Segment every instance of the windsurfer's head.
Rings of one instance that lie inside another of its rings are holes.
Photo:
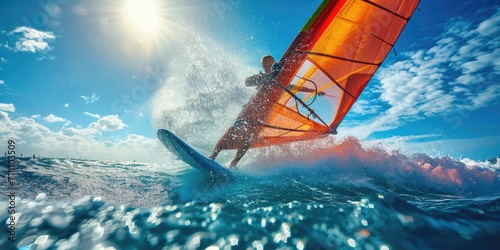
[[[261,62],[263,68],[266,74],[270,74],[271,73],[271,69],[274,63],[275,63],[275,59],[270,55],[266,55],[262,57]]]

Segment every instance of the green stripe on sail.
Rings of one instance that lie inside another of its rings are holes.
[[[324,0],[322,3],[315,12],[302,29],[301,32],[303,32],[309,30],[311,26],[316,19],[319,15],[324,9],[331,0]]]

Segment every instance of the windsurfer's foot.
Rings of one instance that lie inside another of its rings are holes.
[[[238,163],[233,161],[231,162],[229,167],[231,168],[229,169],[234,169],[236,166],[237,164]]]
[[[208,157],[209,159],[214,160],[216,160],[214,159],[218,156],[217,155],[214,151],[214,153]]]
[[[218,155],[221,150],[219,150],[215,149],[213,152],[208,158],[212,160],[216,160],[215,159]]]

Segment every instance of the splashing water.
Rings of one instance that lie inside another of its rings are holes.
[[[242,64],[242,60],[222,50],[214,41],[202,36],[189,27],[178,32],[180,45],[178,49],[172,51],[173,55],[167,69],[168,75],[155,95],[152,102],[153,116],[153,123],[156,128],[165,128],[170,130],[195,148],[206,154],[211,149],[217,140],[234,121],[238,113],[256,90],[248,88],[244,84],[245,77],[257,73],[259,69],[253,69]]]

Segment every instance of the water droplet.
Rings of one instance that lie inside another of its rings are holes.
[[[17,246],[19,248],[23,248],[21,247],[27,246],[33,243],[37,238],[36,236],[30,236],[28,237],[27,237],[21,240]]]
[[[302,241],[298,241],[296,245],[297,249],[299,250],[303,250],[304,248],[304,243]]]
[[[46,194],[44,193],[39,193],[35,199],[36,200],[45,200],[46,198]]]
[[[282,239],[282,237],[281,233],[276,233],[273,240],[274,240],[275,243],[279,243]]]
[[[229,238],[230,244],[233,246],[238,245],[239,237],[236,235],[231,235]]]
[[[34,243],[37,244],[42,244],[46,242],[48,238],[48,235],[43,235],[41,236],[40,236],[36,239]]]
[[[43,208],[41,212],[44,213],[48,213],[53,211],[54,207],[51,205],[48,206],[44,208]]]
[[[255,249],[262,250],[263,248],[263,244],[259,241],[253,241],[252,243],[252,247]]]
[[[389,250],[390,248],[388,246],[384,245],[383,244],[380,248],[380,250]]]
[[[43,223],[44,219],[40,217],[36,217],[38,218],[34,218],[30,223],[30,226],[35,227],[35,228],[39,226]]]
[[[267,223],[265,218],[262,218],[261,221],[261,227],[264,227],[262,228],[266,227],[266,225]]]
[[[152,245],[154,246],[157,245],[159,240],[158,237],[154,236],[150,234],[147,237],[147,239],[151,244]]]
[[[361,219],[361,223],[363,226],[367,226],[368,224],[368,222],[367,221],[363,219],[362,221]]]
[[[64,217],[60,215],[52,215],[47,218],[48,223],[52,225],[54,227],[61,229],[67,228],[70,223],[74,218],[73,216],[68,216]]]
[[[93,232],[93,236],[92,237],[94,241],[96,241],[102,238],[104,233],[104,228],[100,226],[99,226],[95,228]]]
[[[356,243],[354,239],[350,238],[349,238],[347,242],[349,246],[354,247],[352,248],[356,247]]]
[[[172,205],[174,206],[168,205],[166,208],[167,211],[173,211],[177,209],[178,208],[177,205]]]
[[[188,243],[187,246],[188,249],[195,249],[199,247],[200,245],[200,237],[199,235],[195,235],[195,237],[194,235]]]

